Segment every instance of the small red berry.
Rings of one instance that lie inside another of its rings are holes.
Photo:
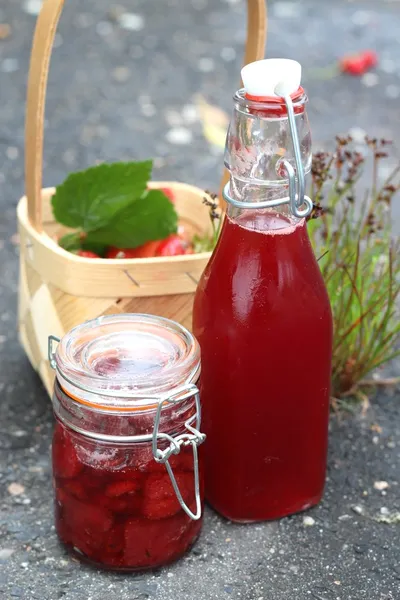
[[[77,255],[81,257],[88,258],[101,258],[99,255],[91,251],[87,250],[78,250]]]
[[[365,67],[364,62],[361,58],[357,57],[348,57],[341,60],[341,70],[346,73],[353,75],[362,75],[365,71]]]
[[[106,254],[106,258],[113,259],[126,259],[147,258],[156,256],[157,249],[161,241],[150,241],[138,247],[134,248],[126,248],[110,247]]]
[[[117,247],[111,246],[107,251],[105,256],[109,259],[123,258],[127,258],[127,254],[126,256],[127,250],[125,249],[121,249]]]
[[[186,254],[187,250],[187,244],[180,236],[176,234],[172,234],[160,243],[157,250],[157,256],[173,256],[182,255]]]
[[[378,59],[376,52],[372,50],[367,50],[354,55],[350,55],[343,57],[340,61],[340,68],[342,72],[357,76],[363,75],[365,73],[370,69],[376,66]]]
[[[175,196],[174,191],[170,188],[161,188],[161,190],[168,198],[174,205],[175,202]]]
[[[376,52],[372,50],[367,50],[363,52],[362,51],[361,56],[362,58],[366,67],[368,68],[372,68],[376,66],[378,62],[378,57]]]

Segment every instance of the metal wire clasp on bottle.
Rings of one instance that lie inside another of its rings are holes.
[[[289,95],[283,96],[287,110],[289,126],[294,151],[296,171],[288,160],[284,159],[282,163],[288,177],[289,192],[289,196],[275,200],[264,201],[260,202],[244,202],[236,200],[230,195],[230,181],[224,186],[222,194],[225,200],[230,204],[237,208],[244,209],[257,209],[274,207],[285,204],[290,204],[291,211],[294,216],[298,218],[305,218],[310,214],[313,208],[313,203],[311,199],[305,195],[305,178],[304,169],[301,158],[301,153],[292,99]]]
[[[200,432],[201,416],[201,410],[199,390],[193,381],[197,381],[200,369],[195,369],[189,376],[185,384],[174,389],[172,393],[159,396],[145,397],[151,403],[157,404],[153,433],[144,435],[126,436],[116,436],[87,431],[70,423],[64,423],[70,428],[82,435],[96,440],[121,443],[136,443],[151,442],[154,460],[165,465],[175,493],[182,509],[193,521],[201,518],[202,510],[200,492],[200,486],[198,452],[198,446],[206,440],[206,435]],[[194,466],[194,474],[195,512],[191,510],[184,500],[169,461],[171,456],[179,454],[181,446],[192,446]],[[159,431],[162,411],[168,404],[178,404],[194,396],[195,406],[195,412],[184,424],[186,431],[174,437],[168,434]],[[55,345],[59,343],[60,339],[51,335],[48,339],[48,357],[50,366],[57,371],[57,364],[55,358]],[[160,441],[169,443],[163,450],[157,446]],[[63,422],[62,416],[58,415]],[[110,395],[108,392],[103,395]],[[139,396],[142,401],[143,396]]]

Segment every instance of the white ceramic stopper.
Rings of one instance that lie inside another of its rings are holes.
[[[247,64],[241,71],[242,80],[247,94],[251,96],[264,97],[274,97],[290,95],[296,92],[300,86],[301,80],[301,65],[296,61],[288,59],[266,59]]]

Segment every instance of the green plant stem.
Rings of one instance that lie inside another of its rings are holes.
[[[334,318],[334,332],[332,378],[332,402],[340,402],[340,398],[357,397],[366,404],[365,395],[359,388],[370,372],[400,354],[395,348],[400,336],[400,326],[397,311],[397,305],[400,294],[400,275],[399,244],[391,242],[391,226],[389,204],[399,188],[400,163],[389,175],[382,186],[378,186],[378,168],[387,156],[387,141],[366,139],[366,147],[373,158],[372,180],[360,203],[356,202],[358,190],[357,184],[363,175],[364,159],[361,154],[352,150],[350,138],[338,139],[336,153],[332,155],[321,153],[314,158],[312,187],[314,202],[323,201],[322,216],[308,223],[311,238],[329,294]]]

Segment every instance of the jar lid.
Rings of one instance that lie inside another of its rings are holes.
[[[157,405],[158,398],[163,397],[171,391],[197,379],[200,366],[200,351],[198,343],[192,334],[182,326],[170,320],[156,316],[141,314],[121,314],[100,317],[82,324],[69,331],[59,342],[55,356],[57,377],[62,388],[76,399],[85,403],[106,408],[139,407],[152,408]]]

